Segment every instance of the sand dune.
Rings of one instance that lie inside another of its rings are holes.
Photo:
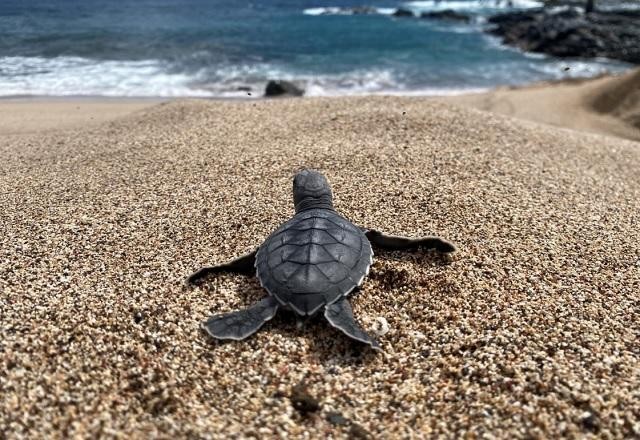
[[[592,93],[586,97],[587,104],[590,104],[591,108],[599,113],[607,115],[611,115],[640,130],[640,69],[636,69],[628,74],[612,78],[608,81],[604,81],[600,87],[596,87]]]
[[[620,76],[609,76],[593,79],[541,83],[520,88],[499,88],[488,93],[442,98],[438,99],[448,102],[515,117],[573,129],[581,131],[612,135],[634,140],[640,140],[640,68]]]
[[[498,438],[625,437],[640,436],[638,413],[639,366],[640,212],[640,151],[636,142],[560,129],[420,99],[378,97],[237,102],[170,102],[94,127],[0,137],[0,329],[0,437],[31,438],[116,436],[198,438],[339,438],[368,432],[376,438],[480,437],[488,433]],[[384,316],[391,330],[380,338],[385,353],[370,353],[318,319],[298,328],[293,318],[282,313],[247,341],[222,344],[205,339],[197,324],[208,315],[240,308],[264,295],[256,280],[226,275],[193,289],[183,288],[184,277],[203,264],[221,262],[253,248],[292,213],[291,177],[300,165],[323,169],[333,185],[338,210],[358,224],[406,235],[438,234],[455,242],[460,250],[449,262],[429,253],[379,253],[362,290],[352,301],[357,319],[369,330]],[[296,386],[303,381],[322,408],[303,416],[295,407]]]

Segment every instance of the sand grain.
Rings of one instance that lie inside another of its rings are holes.
[[[585,135],[418,99],[396,98],[352,98],[267,101],[254,103],[212,102],[171,102],[99,127],[0,139],[0,292],[0,437],[18,438],[114,436],[143,437],[263,438],[276,437],[341,438],[361,429],[378,438],[460,437],[536,438],[564,436],[621,438],[640,435],[640,273],[639,144],[598,135]],[[204,338],[197,324],[211,313],[234,310],[263,296],[257,280],[224,275],[198,288],[184,289],[183,279],[199,266],[226,260],[253,248],[292,213],[291,177],[300,165],[322,169],[333,184],[337,209],[356,223],[403,235],[438,234],[456,243],[460,250],[451,261],[431,254],[378,254],[370,276],[352,301],[358,321],[371,330],[382,316],[390,330],[379,338],[386,353],[378,355],[350,342],[319,319],[297,329],[295,320],[281,313],[248,341],[221,344]],[[321,408],[303,416],[293,406],[289,396],[302,380]],[[350,424],[332,424],[327,416],[339,412]]]

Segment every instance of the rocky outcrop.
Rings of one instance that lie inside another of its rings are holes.
[[[420,16],[420,18],[427,19],[435,19],[442,20],[459,22],[468,23],[471,21],[471,17],[465,14],[460,13],[450,9],[441,11],[423,12]]]
[[[392,14],[392,15],[396,17],[413,17],[415,16],[413,12],[410,10],[399,8]]]
[[[356,15],[367,15],[378,14],[378,9],[374,7],[368,6],[361,6],[357,7],[349,8],[351,12],[351,14]]]
[[[288,81],[280,80],[270,80],[267,84],[265,90],[265,97],[292,96],[302,96],[305,91],[293,83]]]
[[[526,11],[512,12],[491,17],[488,22],[495,26],[489,29],[490,33],[500,36],[504,43],[515,46],[526,51],[543,53],[559,57],[605,57],[640,64],[640,11],[627,10],[585,13],[575,9],[569,9],[557,12],[552,12],[540,9]]]

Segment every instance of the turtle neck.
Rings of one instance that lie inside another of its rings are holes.
[[[307,197],[301,200],[295,207],[296,214],[310,209],[325,209],[334,210],[331,196],[326,194],[319,197]]]

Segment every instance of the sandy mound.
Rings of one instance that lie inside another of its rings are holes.
[[[640,129],[640,69],[637,69],[629,74],[613,78],[594,90],[588,100],[595,111],[602,113],[612,115],[622,120],[635,127]]]
[[[608,76],[586,80],[569,79],[564,81],[543,83],[517,88],[499,88],[488,93],[442,98],[438,100],[492,112],[580,131],[611,135],[634,140],[640,140],[640,68],[620,76]]]
[[[148,436],[229,438],[342,437],[370,432],[377,438],[482,436],[488,432],[499,438],[578,436],[640,436],[637,407],[640,373],[638,292],[640,287],[640,150],[635,142],[556,129],[419,99],[360,98],[268,101],[253,103],[173,102],[98,128],[0,139],[0,293],[0,437]],[[437,234],[454,241],[461,249],[450,262],[428,253],[379,253],[361,292],[352,299],[356,318],[369,330],[384,316],[391,330],[379,339],[386,353],[375,354],[350,341],[319,319],[300,327],[283,312],[247,341],[222,344],[205,339],[197,323],[212,313],[233,310],[253,302],[264,294],[255,279],[223,275],[200,288],[184,289],[183,278],[202,264],[223,261],[253,248],[292,213],[291,176],[301,164],[324,170],[334,186],[337,209],[356,223],[399,234]]]

